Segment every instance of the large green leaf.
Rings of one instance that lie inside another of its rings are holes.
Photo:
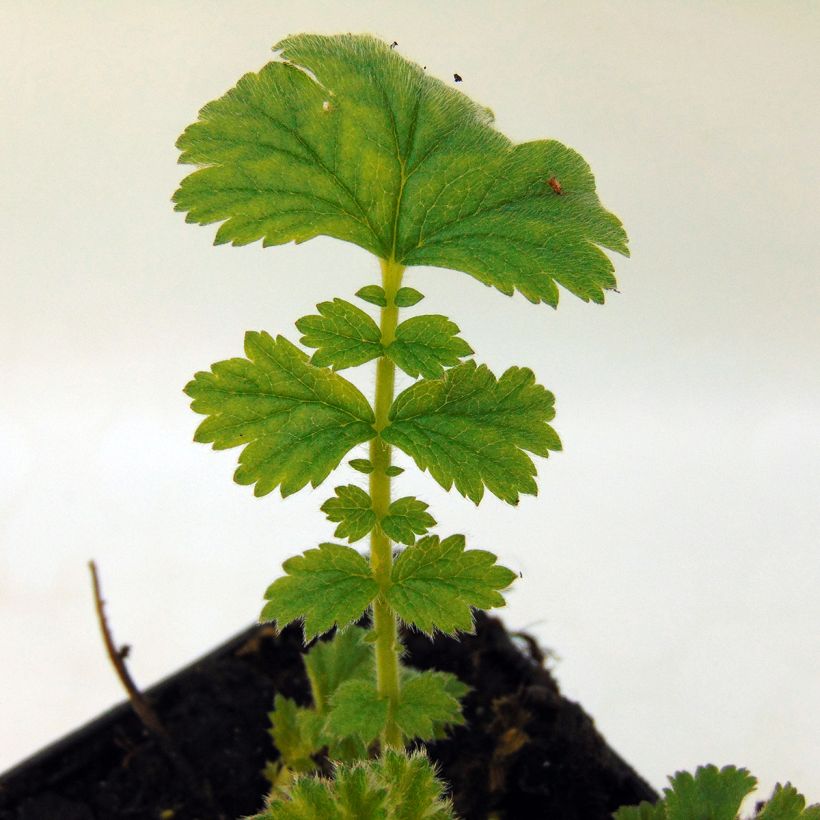
[[[587,301],[603,302],[604,290],[616,287],[612,264],[601,247],[627,254],[627,239],[619,220],[601,206],[589,167],[577,153],[552,139],[515,144],[493,128],[493,114],[369,35],[297,35],[278,43],[281,59],[243,77],[233,89],[204,107],[179,139],[180,162],[201,166],[184,180],[174,196],[177,210],[187,212],[187,221],[203,224],[221,222],[215,242],[279,244],[325,235],[356,243],[377,256],[407,265],[428,265],[461,270],[509,295],[516,289],[532,301],[557,305],[559,284]]]
[[[207,415],[196,431],[195,441],[212,443],[215,450],[245,445],[234,478],[239,484],[255,484],[254,495],[261,496],[280,486],[283,497],[296,492],[309,482],[316,488],[353,446],[373,438],[373,412],[367,400],[355,386],[333,371],[311,365],[305,354],[281,336],[274,339],[267,333],[248,332],[245,337],[245,359],[237,358],[215,363],[209,372],[198,372],[184,390],[193,400],[191,407],[195,412]]]
[[[393,566],[387,599],[401,619],[430,635],[437,630],[450,634],[460,631],[472,632],[473,626],[473,608],[487,609],[504,606],[506,602],[500,591],[509,587],[516,577],[514,572],[496,563],[496,556],[485,550],[465,550],[465,539],[463,535],[454,535],[440,541],[438,536],[430,535],[402,552]]]
[[[482,499],[485,488],[507,502],[517,504],[520,493],[536,494],[535,467],[525,450],[544,457],[561,446],[558,436],[548,423],[554,416],[554,395],[535,382],[532,370],[513,366],[497,379],[487,367],[467,362],[447,371],[442,378],[417,382],[398,396],[390,410],[390,424],[381,433],[383,440],[397,446],[413,457],[419,467],[427,470],[447,490],[454,484],[457,490],[477,503]]]
[[[307,550],[303,555],[291,557],[282,564],[287,574],[273,582],[265,593],[266,603],[259,618],[263,621],[275,621],[279,629],[298,619],[303,619],[306,642],[336,626],[343,627],[361,617],[378,592],[378,587],[367,561],[351,547],[326,543],[315,549]]]

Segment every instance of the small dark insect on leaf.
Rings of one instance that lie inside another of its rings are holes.
[[[124,660],[128,658],[132,647],[128,644],[124,644],[119,648],[118,653],[119,657]]]
[[[396,42],[395,40],[390,44],[390,48],[392,49],[398,46],[397,40]]]
[[[553,176],[547,180],[547,183],[557,195],[563,195],[564,191],[561,185],[557,179]]]
[[[459,74],[455,73],[454,72],[453,78],[454,76],[454,81],[458,83],[458,82],[462,82],[462,78]]]

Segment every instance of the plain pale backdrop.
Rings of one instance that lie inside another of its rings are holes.
[[[318,490],[260,500],[230,480],[238,451],[217,453],[190,441],[197,422],[180,390],[194,371],[239,353],[246,328],[296,335],[291,323],[325,298],[349,295],[378,276],[377,263],[357,247],[322,238],[298,247],[211,247],[214,229],[188,226],[168,201],[185,169],[176,165],[175,139],[203,104],[270,59],[270,45],[288,33],[366,31],[379,35],[440,78],[464,77],[461,90],[495,110],[498,127],[516,141],[552,136],[576,148],[591,163],[603,202],[622,218],[631,236],[632,260],[616,259],[620,291],[598,308],[564,293],[557,311],[489,290],[461,272],[412,268],[406,281],[427,294],[424,310],[451,314],[481,359],[497,370],[526,363],[557,396],[557,426],[566,451],[539,463],[540,494],[513,509],[489,497],[478,508],[413,470],[400,479],[400,492],[424,495],[444,532],[461,532],[523,574],[502,616],[510,628],[527,628],[558,655],[552,665],[566,693],[583,704],[612,745],[658,788],[673,770],[709,763],[747,765],[766,789],[786,778],[820,801],[820,661],[818,285],[820,6],[817,2],[289,2],[2,2],[0,220],[0,770],[124,697],[104,656],[92,609],[85,561],[97,558],[116,639],[132,644],[131,670],[147,686],[250,623],[283,559],[332,535],[318,507],[333,486],[356,478],[346,467]],[[374,377],[365,367],[352,378],[369,391]]]

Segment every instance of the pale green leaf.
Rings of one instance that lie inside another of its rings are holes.
[[[367,745],[376,739],[386,724],[388,711],[388,701],[378,696],[375,684],[372,680],[349,680],[339,686],[331,698],[326,728],[333,736],[341,738],[356,736]]]
[[[342,627],[360,618],[378,592],[378,586],[365,559],[352,548],[334,544],[323,544],[317,549],[311,549],[284,562],[283,568],[287,574],[272,583],[264,594],[267,600],[260,617],[260,621],[274,621],[280,629],[292,621],[302,619],[306,641],[337,626]]]
[[[324,744],[321,740],[321,732],[324,719],[314,710],[298,706],[293,700],[277,694],[274,701],[274,711],[269,714],[272,738],[284,764],[294,772],[310,772],[317,768],[312,756],[320,751]]]
[[[337,767],[334,780],[333,786],[340,811],[345,820],[385,820],[388,816],[388,810],[386,806],[387,796],[387,790],[381,785],[374,782],[368,777],[369,771],[363,766],[355,767]]]
[[[509,295],[516,289],[533,302],[558,303],[558,284],[587,301],[603,302],[604,290],[616,287],[612,263],[601,248],[627,253],[626,237],[619,220],[601,206],[589,167],[577,153],[552,139],[515,144],[493,128],[492,112],[436,79],[371,35],[301,35],[290,37],[276,45],[283,58],[245,76],[227,94],[205,106],[179,139],[180,161],[200,167],[183,180],[173,199],[188,221],[203,224],[221,222],[215,242],[278,244],[326,235],[353,242],[375,255],[407,265],[428,265],[461,270]]]
[[[805,797],[794,787],[789,782],[784,785],[777,784],[771,797],[766,803],[761,812],[756,816],[757,820],[820,820],[820,803],[807,807]]]
[[[459,702],[453,695],[449,679],[452,675],[431,671],[425,671],[412,676],[401,688],[400,697],[395,716],[396,723],[408,739],[432,740],[435,736],[437,727],[464,723]]]
[[[265,809],[247,820],[321,820],[348,820],[342,813],[332,788],[332,784],[318,778],[303,775],[295,780],[286,795],[279,791],[273,793]]]
[[[336,495],[328,500],[321,506],[321,510],[326,513],[328,520],[340,523],[334,533],[336,537],[347,538],[350,542],[354,542],[362,538],[372,530],[376,523],[376,515],[372,508],[372,502],[369,494],[356,485],[346,485],[334,488]]]
[[[668,820],[691,820],[696,817],[700,820],[735,820],[744,797],[753,791],[756,785],[756,780],[746,769],[739,769],[733,766],[726,766],[719,770],[713,764],[697,768],[694,776],[687,772],[679,772],[669,778],[671,787],[664,790]]]
[[[304,662],[316,711],[322,715],[326,715],[328,702],[341,684],[349,680],[370,680],[374,673],[373,648],[366,641],[369,631],[352,625],[344,630],[337,631],[331,640],[319,641],[304,655]]]
[[[389,820],[455,820],[451,804],[444,798],[445,786],[436,776],[436,772],[429,760],[421,751],[410,755],[392,750],[388,750],[372,764],[379,779],[389,791],[387,803],[390,808]]]
[[[359,289],[355,294],[362,300],[380,307],[384,307],[388,304],[385,292],[381,286],[375,285],[368,285]]]
[[[419,302],[424,298],[424,295],[415,289],[410,287],[402,287],[396,292],[395,303],[399,308],[413,306]]]
[[[236,358],[215,363],[209,372],[198,372],[184,390],[193,400],[191,406],[194,411],[207,416],[196,431],[195,440],[213,444],[214,450],[244,446],[234,478],[239,484],[255,484],[254,494],[261,497],[280,485],[283,497],[296,492],[309,482],[315,487],[321,483],[352,447],[373,438],[373,412],[367,400],[355,386],[333,371],[311,365],[305,354],[281,336],[274,339],[267,333],[248,332],[245,337],[245,358]]]
[[[356,458],[358,459],[352,459],[348,462],[351,467],[359,472],[366,474],[372,473],[374,468],[372,462],[368,459]]]
[[[409,545],[415,543],[417,535],[423,535],[436,524],[435,519],[426,511],[429,505],[413,497],[409,496],[400,498],[390,504],[387,515],[383,517],[380,523],[382,529],[387,536],[394,541]]]
[[[528,368],[511,367],[498,380],[487,367],[470,361],[452,368],[441,379],[421,380],[398,395],[389,411],[390,424],[381,433],[383,440],[402,449],[447,490],[454,485],[459,492],[477,503],[482,499],[485,487],[501,499],[516,505],[520,493],[536,494],[535,467],[525,450],[544,457],[561,448],[560,438],[548,423],[555,415],[553,394],[536,383],[532,372]]]
[[[443,374],[444,368],[459,364],[462,358],[473,353],[472,348],[458,336],[459,327],[442,315],[423,315],[408,319],[397,326],[395,339],[384,351],[403,370],[409,375],[415,378],[421,375],[429,379],[435,379]]]
[[[415,545],[404,550],[394,564],[387,599],[402,620],[431,635],[436,630],[450,634],[460,631],[471,632],[473,628],[473,608],[486,609],[503,606],[506,602],[499,591],[507,588],[516,577],[515,572],[496,564],[496,556],[484,550],[465,550],[465,536],[454,535],[440,541],[438,536],[432,535],[422,539]]]
[[[316,305],[320,315],[311,315],[303,317],[296,322],[296,327],[302,334],[301,343],[317,350],[310,359],[313,364],[319,366],[330,366],[337,370],[363,364],[382,355],[381,332],[378,326],[369,315],[354,305],[338,297],[331,302],[323,302]]]

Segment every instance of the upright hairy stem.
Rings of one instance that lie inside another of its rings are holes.
[[[388,700],[388,721],[382,737],[383,747],[402,748],[402,734],[394,719],[400,689],[399,670],[399,645],[396,615],[380,593],[374,604],[375,653],[378,694]],[[391,477],[386,473],[391,464],[391,448],[378,436],[370,442],[370,458],[373,468],[370,478],[370,493],[375,513],[379,519],[386,515],[391,501]],[[404,267],[394,261],[381,260],[383,284],[387,303],[381,310],[380,324],[382,345],[388,345],[393,341],[398,320],[398,307],[395,302],[396,293],[401,285]],[[393,400],[395,385],[395,364],[390,358],[383,356],[377,360],[375,395],[375,428],[379,433],[387,426],[389,409]],[[389,583],[393,560],[390,541],[378,525],[371,533],[371,562],[374,573],[383,593]]]

